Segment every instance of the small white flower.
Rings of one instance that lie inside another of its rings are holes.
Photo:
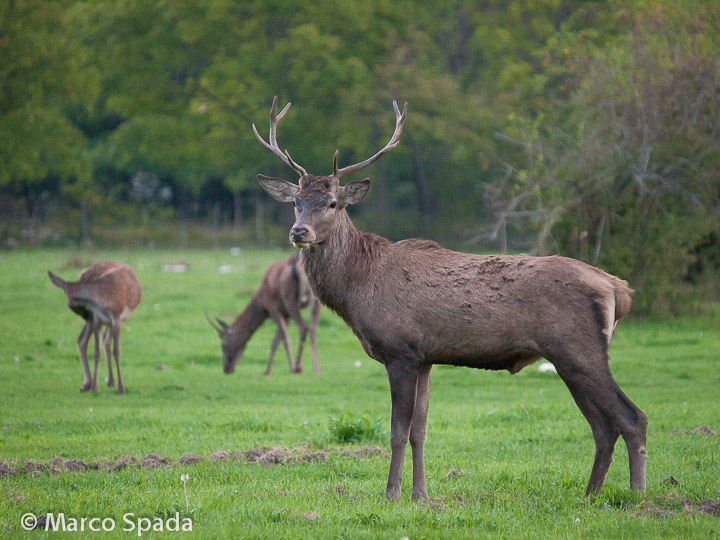
[[[354,365],[356,368],[360,368],[362,366],[362,362],[358,360],[358,361],[355,362]]]
[[[186,473],[181,475],[181,481],[186,482],[189,478],[189,474]]]
[[[93,413],[93,411],[94,413],[93,408],[90,408],[88,409],[89,413]]]

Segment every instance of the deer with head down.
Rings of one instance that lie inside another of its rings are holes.
[[[84,381],[81,391],[98,392],[97,375],[100,356],[100,335],[101,327],[106,326],[102,338],[106,352],[108,372],[108,387],[114,387],[114,381],[111,358],[111,344],[116,365],[118,380],[118,394],[125,394],[125,388],[120,371],[120,347],[121,323],[132,315],[140,303],[142,292],[140,283],[135,273],[129,265],[118,262],[99,262],[81,271],[78,282],[67,282],[48,270],[51,281],[65,292],[69,308],[83,318],[86,322],[77,340],[84,370]],[[94,372],[91,378],[88,360],[87,351],[91,335],[95,338],[94,363]]]
[[[294,203],[296,220],[290,231],[290,241],[301,249],[303,263],[311,286],[321,301],[340,315],[359,339],[366,353],[386,367],[391,393],[391,459],[386,495],[387,499],[399,499],[406,442],[411,444],[413,468],[413,499],[427,499],[424,459],[431,368],[435,363],[516,372],[543,357],[553,363],[592,430],[596,452],[585,495],[599,490],[604,483],[618,436],[622,436],[628,448],[631,488],[646,490],[646,415],[620,390],[609,369],[609,345],[618,321],[629,311],[632,291],[625,281],[579,261],[565,257],[477,256],[447,250],[432,241],[413,239],[393,243],[381,237],[357,230],[347,214],[347,206],[362,201],[370,187],[369,178],[340,186],[340,178],[368,166],[397,145],[407,113],[407,103],[401,113],[394,101],[396,128],[387,146],[362,162],[339,169],[336,150],[332,175],[311,176],[277,145],[276,126],[291,104],[277,114],[277,96],[271,107],[269,143],[252,126],[258,140],[299,175],[299,184],[259,175],[259,183],[277,201]]]
[[[271,375],[274,356],[281,340],[284,344],[290,366],[290,373],[302,373],[302,356],[306,338],[309,331],[314,372],[320,372],[316,346],[316,336],[321,306],[311,291],[307,278],[299,261],[298,254],[294,254],[287,259],[276,263],[269,267],[265,274],[261,285],[248,304],[231,325],[216,316],[214,320],[206,314],[208,320],[221,338],[223,354],[223,369],[226,374],[232,374],[241,359],[249,339],[267,318],[271,318],[276,324],[278,329],[271,346],[270,357],[264,375]],[[293,362],[291,342],[288,331],[289,320],[295,321],[300,331],[300,343],[296,361]],[[303,319],[300,310],[310,305],[311,320],[308,326]]]

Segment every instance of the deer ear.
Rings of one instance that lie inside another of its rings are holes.
[[[278,178],[269,177],[259,174],[257,178],[260,185],[266,191],[276,200],[280,202],[292,202],[299,191],[299,186]]]
[[[355,204],[361,201],[367,194],[370,188],[370,179],[367,178],[362,180],[352,182],[344,186],[343,195],[343,204]]]

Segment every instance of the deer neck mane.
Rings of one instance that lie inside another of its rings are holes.
[[[338,224],[325,242],[302,250],[302,257],[304,268],[313,289],[320,300],[347,321],[349,291],[372,281],[374,272],[382,257],[384,249],[390,242],[386,239],[377,235],[360,231],[354,225],[345,211],[338,217]]]
[[[237,347],[244,346],[250,338],[268,316],[267,312],[262,306],[256,295],[253,297],[243,311],[237,317],[233,323],[232,328],[235,338],[235,343]]]

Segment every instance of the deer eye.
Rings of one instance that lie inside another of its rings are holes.
[[[332,201],[331,203],[330,201],[329,208],[334,209],[332,208],[336,208],[337,204],[337,202],[336,201]]]

